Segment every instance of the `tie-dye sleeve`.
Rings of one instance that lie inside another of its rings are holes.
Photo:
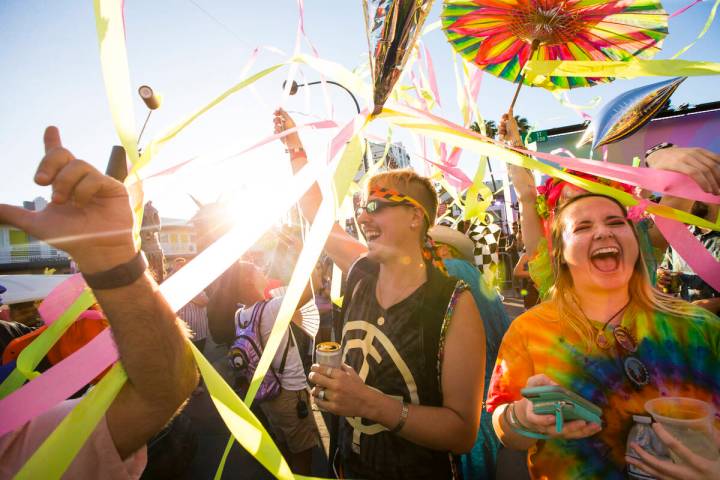
[[[527,338],[523,331],[523,327],[533,314],[525,313],[513,321],[502,342],[492,376],[485,407],[490,414],[499,406],[521,398],[520,390],[525,387],[528,378],[534,374],[533,362],[527,349]]]

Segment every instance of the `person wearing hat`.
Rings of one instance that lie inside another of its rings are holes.
[[[486,349],[485,396],[502,339],[510,324],[510,320],[497,293],[488,287],[482,278],[482,274],[474,264],[474,242],[466,235],[455,229],[441,225],[436,225],[430,229],[428,233],[435,243],[437,255],[442,258],[449,275],[466,282],[469,286],[485,327]],[[464,478],[494,478],[495,470],[495,461],[500,444],[493,430],[491,415],[482,410],[480,427],[476,441],[471,451],[460,458]]]

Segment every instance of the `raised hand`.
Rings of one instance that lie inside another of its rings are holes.
[[[273,124],[274,122],[274,133],[277,134],[296,127],[295,123],[291,116],[287,112],[280,108],[274,112]],[[282,137],[281,140],[289,149],[295,149],[302,148],[302,143],[298,134],[295,132]]]
[[[499,124],[498,131],[501,140],[513,146],[520,147],[524,146],[519,130],[519,128],[511,110],[509,112],[503,115]]]
[[[693,178],[706,193],[720,194],[720,155],[702,148],[671,147],[658,150],[649,155],[646,160],[649,167],[653,169],[674,171],[686,174]]]
[[[133,217],[127,190],[122,183],[101,173],[91,165],[74,157],[72,153],[62,146],[58,129],[52,126],[47,128],[44,135],[45,155],[41,161],[34,178],[37,185],[53,187],[52,200],[44,210],[36,212],[0,203],[0,222],[12,225],[70,254],[85,273],[103,271],[130,260],[136,253],[132,235]]]

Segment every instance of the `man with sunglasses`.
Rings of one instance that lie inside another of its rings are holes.
[[[465,284],[447,276],[441,260],[436,256],[427,232],[434,222],[437,209],[437,196],[430,181],[406,169],[378,174],[369,180],[367,200],[357,211],[357,221],[367,242],[367,248],[336,224],[326,244],[326,253],[349,276],[343,302],[343,363],[339,369],[314,364],[310,377],[316,402],[322,409],[341,416],[336,448],[331,454],[336,471],[342,478],[453,478],[457,472],[453,455],[472,449],[478,430],[482,398],[485,363],[485,335],[479,313]],[[294,133],[284,137],[294,171],[298,171],[307,161],[299,136]],[[315,184],[300,201],[303,214],[310,220],[314,219],[321,199],[319,187]],[[282,109],[275,113],[275,132],[279,133],[294,126],[292,119]]]

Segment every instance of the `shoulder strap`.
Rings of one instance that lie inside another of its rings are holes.
[[[367,259],[367,257],[362,257],[354,262],[349,271],[344,293],[341,311],[341,318],[343,322],[347,311],[351,302],[353,294],[360,280],[366,276],[373,273],[373,262]]]
[[[291,344],[295,345],[294,338],[294,334],[292,330],[292,326],[288,324],[288,338],[281,361],[278,372],[279,376],[283,374],[286,362],[288,351]]]
[[[262,320],[262,317],[267,303],[264,299],[263,301],[258,302],[253,306],[253,310],[251,316],[251,323],[256,333],[261,347],[264,352],[265,345],[263,341],[260,325]]]
[[[258,339],[264,352],[265,347],[260,330],[260,323],[262,320],[262,316],[268,301],[264,300],[255,304],[252,314],[252,322],[256,322],[257,327],[253,327],[258,329]],[[290,337],[289,337],[285,347],[278,373],[272,366],[272,361],[269,367],[279,384],[280,380],[277,375],[282,375],[285,367],[286,359],[291,339]],[[290,334],[292,334],[289,326]]]

